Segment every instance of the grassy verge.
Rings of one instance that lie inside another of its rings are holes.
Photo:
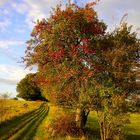
[[[34,140],[79,140],[82,138],[75,138],[77,137],[73,138],[68,136],[66,137],[59,136],[59,137],[57,136],[56,138],[53,134],[53,130],[49,127],[51,126],[49,126],[52,121],[57,117],[62,116],[60,115],[64,115],[65,112],[60,108],[56,106],[52,106],[50,103],[50,108],[49,112],[47,116],[43,121],[41,125],[37,128],[37,131],[35,135]],[[91,140],[99,140],[100,137],[99,132],[99,126],[97,120],[97,116],[95,112],[91,112],[89,115],[86,127],[86,131],[88,139]]]
[[[59,116],[60,116],[64,113],[62,109],[56,106],[52,106],[54,105],[49,104],[49,110],[48,114],[44,120],[42,122],[37,129],[34,139],[35,140],[50,140],[48,139],[54,140],[55,138],[53,137],[53,133],[51,128],[49,126],[53,119]],[[56,140],[62,140],[65,138],[60,137],[59,139],[57,136]]]
[[[127,134],[126,139],[129,140],[140,140],[140,114],[136,113],[135,114],[131,114],[130,117],[130,122],[131,122],[128,126],[127,124],[126,131],[126,136]]]
[[[99,123],[98,125],[97,114],[95,113],[97,112],[91,111],[89,114],[86,126],[86,135],[89,140],[100,140]]]
[[[50,105],[50,109],[48,114],[47,116],[39,126],[35,135],[34,140],[80,140],[80,138],[76,138],[62,137],[57,137],[53,136],[53,131],[49,126],[53,119],[64,114],[64,111],[56,106],[54,106]],[[99,124],[98,123],[97,116],[96,112],[92,111],[91,111],[88,117],[88,118],[86,126],[86,136],[88,139],[89,140],[100,140]],[[140,114],[131,114],[131,119],[130,117],[131,124],[127,125],[126,128],[126,140],[140,140]]]

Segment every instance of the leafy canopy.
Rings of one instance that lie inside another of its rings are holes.
[[[106,26],[103,22],[99,20],[97,14],[93,8],[96,4],[94,1],[93,3],[89,3],[84,7],[80,7],[75,4],[69,4],[63,9],[61,5],[56,7],[50,17],[50,18],[38,21],[31,34],[32,38],[27,43],[26,55],[23,59],[27,66],[30,66],[36,64],[38,67],[38,78],[37,82],[44,91],[49,93],[51,98],[55,98],[60,103],[68,103],[68,105],[74,105],[90,103],[92,104],[93,98],[95,98],[97,93],[98,95],[103,88],[108,89],[113,89],[113,92],[103,94],[103,98],[107,96],[112,96],[111,94],[121,93],[126,94],[134,91],[136,86],[136,74],[133,68],[138,67],[139,55],[139,41],[136,37],[136,32],[132,33],[131,29],[128,25],[123,23],[111,33],[106,33]]]
[[[57,6],[54,10],[52,14],[49,19],[44,19],[37,22],[36,26],[35,26],[31,35],[32,39],[27,42],[28,45],[26,51],[26,55],[23,60],[29,66],[34,64],[38,64],[39,77],[37,82],[45,89],[47,85],[47,87],[53,87],[49,89],[50,94],[59,99],[62,98],[61,103],[64,101],[68,102],[69,101],[82,102],[79,100],[83,98],[79,97],[86,93],[84,91],[86,87],[87,83],[96,73],[100,71],[100,62],[98,62],[97,56],[100,52],[100,48],[98,48],[98,40],[103,36],[105,32],[106,26],[103,22],[99,20],[96,13],[93,8],[96,3],[94,2],[89,4],[84,7],[80,7],[75,4],[68,4],[65,9],[62,9],[61,6]]]
[[[41,93],[40,89],[35,82],[35,80],[36,74],[32,73],[29,73],[31,74],[27,74],[17,85],[17,88],[16,89],[18,93],[17,97],[24,98],[22,99],[29,100],[41,100],[39,99],[43,100],[43,97],[41,97]]]

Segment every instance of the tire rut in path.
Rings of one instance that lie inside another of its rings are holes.
[[[0,140],[32,140],[35,134],[37,128],[41,123],[47,114],[49,110],[49,108],[45,106],[47,105],[46,104],[42,105],[39,109],[39,110],[32,114],[31,113],[28,117],[24,117],[26,118],[23,123],[17,125],[15,129],[14,127],[12,132],[12,130],[6,133],[8,134],[4,137],[2,138],[0,138]]]

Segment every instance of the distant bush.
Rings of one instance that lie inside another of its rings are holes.
[[[11,93],[5,92],[4,93],[0,93],[0,99],[9,99],[11,95]]]
[[[11,99],[15,100],[19,100],[18,99],[17,97],[15,97]]]

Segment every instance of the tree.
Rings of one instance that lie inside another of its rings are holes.
[[[11,93],[6,92],[4,93],[0,93],[0,99],[9,99],[11,95]]]
[[[89,108],[88,103],[90,103],[89,99],[92,91],[92,78],[96,73],[100,71],[100,65],[96,59],[96,54],[98,54],[98,50],[97,45],[99,37],[100,39],[104,35],[106,27],[104,23],[98,19],[97,15],[92,7],[97,3],[93,2],[93,3],[88,4],[84,7],[80,7],[75,4],[68,4],[64,11],[59,5],[55,8],[53,13],[48,20],[44,19],[42,21],[38,21],[31,35],[32,39],[27,42],[28,46],[27,45],[26,55],[23,60],[28,67],[34,64],[38,64],[39,77],[37,83],[44,89],[49,89],[50,96],[56,99],[57,104],[65,106],[69,106],[77,108],[76,120],[79,125],[83,129],[86,123],[87,117],[89,112]]]
[[[122,22],[119,27],[110,33],[105,34],[101,41],[100,39],[99,45],[102,49],[102,54],[101,52],[100,58],[102,65],[102,71],[96,78],[96,86],[95,84],[96,90],[95,89],[96,95],[96,108],[99,120],[100,126],[101,136],[102,140],[114,139],[114,136],[118,135],[119,139],[123,139],[120,137],[122,137],[121,133],[123,132],[124,126],[128,119],[127,111],[129,110],[125,109],[128,107],[126,101],[125,103],[125,98],[129,95],[136,91],[138,87],[136,80],[137,78],[137,74],[134,68],[139,67],[139,55],[140,43],[136,36],[136,32],[132,32],[131,30],[132,26],[128,26],[127,23]],[[123,120],[124,123],[120,123],[122,122],[119,120]],[[117,118],[117,121],[114,120]]]
[[[109,127],[113,128],[114,123],[107,125],[109,119],[114,117],[113,114],[115,112],[114,105],[117,106],[123,101],[120,107],[125,107],[125,96],[134,91],[136,86],[136,74],[134,70],[135,67],[139,67],[138,63],[139,59],[139,50],[140,44],[135,32],[131,32],[131,28],[125,23],[120,24],[120,26],[110,33],[106,32],[106,25],[98,19],[97,13],[94,11],[93,6],[97,3],[90,3],[84,7],[80,7],[75,4],[68,4],[64,10],[59,6],[56,7],[49,19],[45,19],[38,21],[31,34],[32,38],[27,43],[26,55],[23,59],[27,66],[31,66],[35,64],[38,66],[38,77],[37,82],[43,90],[45,94],[49,91],[47,94],[59,105],[71,107],[75,108],[77,125],[78,123],[82,130],[86,123],[87,117],[91,108],[95,108],[98,113],[102,140],[112,139],[112,131],[106,131]],[[116,116],[119,116],[119,112],[121,114],[123,109],[121,108]],[[106,126],[108,126],[106,130]]]
[[[31,74],[27,74],[17,85],[17,88],[16,89],[18,93],[17,96],[18,97],[22,98],[26,100],[43,100],[43,96],[42,98],[40,89],[35,82],[36,73],[29,73]]]

